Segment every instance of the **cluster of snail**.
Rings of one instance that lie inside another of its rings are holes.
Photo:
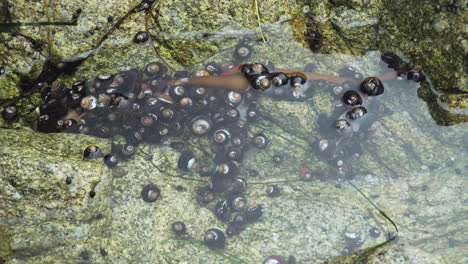
[[[376,77],[363,78],[361,74],[348,66],[344,71],[345,78],[312,73],[313,66],[307,65],[303,72],[276,69],[271,61],[234,66],[230,63],[221,64],[207,63],[204,69],[193,74],[186,71],[177,71],[171,76],[163,63],[151,62],[141,70],[133,69],[113,74],[101,73],[90,83],[78,80],[70,88],[59,82],[42,89],[41,94],[44,103],[39,108],[40,115],[34,126],[39,131],[48,133],[54,132],[80,133],[106,138],[119,134],[125,137],[126,143],[117,147],[113,146],[112,152],[104,156],[97,146],[89,146],[84,153],[85,158],[91,159],[103,156],[105,164],[112,169],[119,161],[133,158],[139,143],[159,143],[169,136],[180,137],[194,136],[210,138],[213,155],[212,164],[200,165],[192,151],[185,151],[180,154],[177,166],[182,171],[198,173],[202,177],[210,177],[209,185],[197,188],[196,199],[201,204],[208,204],[223,194],[225,198],[214,205],[214,213],[219,219],[228,223],[226,234],[233,237],[262,216],[263,208],[260,204],[248,203],[243,193],[247,187],[247,181],[238,174],[245,152],[251,148],[264,149],[270,144],[269,138],[263,134],[248,135],[248,124],[257,120],[260,115],[256,102],[259,96],[268,96],[277,100],[302,101],[312,96],[313,89],[333,85],[332,93],[340,99],[332,114],[319,116],[320,133],[324,137],[312,143],[312,148],[321,159],[334,163],[340,168],[346,167],[343,158],[354,153],[359,153],[359,139],[362,135],[376,119],[379,103],[374,98],[384,92],[382,81]],[[212,228],[207,231],[204,238],[207,245],[224,249],[226,237],[220,229]],[[161,190],[153,184],[147,184],[140,195],[145,202],[154,202],[159,198]],[[236,49],[235,55],[236,59],[248,58],[252,51],[250,46],[241,43]],[[394,73],[396,79],[419,77],[419,71],[403,71]],[[185,233],[185,224],[176,221],[171,228],[177,234]],[[275,197],[281,193],[276,185],[269,185],[267,191],[268,196]],[[310,169],[304,168],[300,173],[302,179],[307,181],[313,177]],[[12,117],[14,108],[8,107],[1,113],[4,118]]]
[[[405,79],[412,82],[420,82],[426,79],[419,66],[412,69],[404,68],[402,69],[397,67],[395,61],[400,59],[395,54],[383,54],[382,58],[389,68],[394,68],[395,71],[380,77],[371,77],[365,78],[353,67],[347,66],[340,71],[340,75],[350,79],[340,84],[333,84],[330,90],[333,96],[339,98],[332,113],[326,114],[324,113],[320,114],[318,120],[320,137],[312,143],[312,148],[319,158],[330,163],[346,175],[352,175],[352,166],[346,162],[347,158],[352,156],[358,158],[362,153],[361,143],[372,133],[378,117],[379,113],[391,113],[392,111],[384,107],[378,97],[383,94],[385,89],[381,79],[401,81]]]

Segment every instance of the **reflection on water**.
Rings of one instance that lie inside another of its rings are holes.
[[[31,224],[38,237],[52,237],[43,246],[32,240],[30,244],[13,243],[13,258],[32,259],[43,254],[40,249],[45,248],[58,254],[69,242],[81,244],[69,262],[160,263],[198,262],[203,263],[235,262],[258,263],[267,258],[278,263],[316,263],[379,244],[391,238],[448,259],[453,263],[462,263],[461,251],[466,241],[462,234],[465,215],[463,209],[466,168],[466,123],[442,128],[431,117],[428,107],[417,95],[421,85],[430,85],[430,77],[391,53],[368,51],[363,56],[312,53],[309,48],[320,51],[319,32],[307,32],[311,42],[307,47],[284,35],[265,44],[249,38],[225,46],[225,50],[186,70],[172,71],[172,66],[151,56],[141,55],[146,63],[137,67],[103,70],[93,79],[86,81],[73,80],[69,85],[56,82],[41,89],[42,103],[33,127],[40,132],[82,134],[110,139],[87,147],[84,153],[88,163],[102,170],[103,178],[86,186],[88,208],[86,214],[56,210],[48,203],[45,215],[9,218],[3,222],[13,226],[25,221]],[[64,192],[72,192],[84,177],[77,174],[73,177],[61,175]],[[140,48],[152,51],[151,40]],[[4,119],[9,119],[10,113],[5,107]],[[49,141],[58,138],[58,134],[50,134]],[[54,161],[63,167],[68,161]],[[108,52],[104,48],[94,56]],[[396,222],[398,235],[391,221]],[[56,238],[66,241],[63,246]],[[104,161],[92,163],[94,158]],[[289,41],[288,49],[282,48]]]

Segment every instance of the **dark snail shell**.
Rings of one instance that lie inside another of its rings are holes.
[[[306,80],[304,77],[300,76],[291,76],[290,79],[291,87],[295,89],[299,89],[305,84]]]
[[[278,87],[279,86],[285,85],[289,82],[289,78],[286,74],[282,72],[277,72],[279,73],[275,73],[271,76],[271,80],[273,84],[274,85]]]
[[[275,66],[273,62],[269,60],[261,60],[260,62],[268,71],[269,72],[274,72],[275,68]]]
[[[321,159],[327,161],[332,160],[337,157],[336,156],[338,152],[337,148],[336,141],[335,141],[331,139],[322,139],[315,141],[312,145],[312,149],[319,157]]]
[[[15,119],[18,115],[18,110],[16,106],[12,105],[4,108],[1,114],[3,119],[9,121],[11,121]]]
[[[231,177],[232,176],[236,176],[239,172],[239,167],[237,163],[233,161],[229,161],[225,163],[220,163],[215,166],[214,172],[214,176],[219,176],[225,178]]]
[[[353,105],[358,105],[362,104],[362,98],[359,94],[359,93],[353,90],[348,90],[350,91],[345,92],[342,98],[343,102],[348,105],[355,106]]]
[[[212,122],[210,117],[201,115],[203,116],[195,116],[190,122],[190,128],[192,133],[197,136],[201,136],[205,135],[211,131],[212,127]]]
[[[233,135],[231,139],[231,142],[233,146],[240,147],[240,148],[244,147],[244,146],[246,142],[246,138],[242,135],[238,134],[240,135]]]
[[[46,115],[40,115],[37,121],[37,130],[44,133],[50,133],[55,132],[55,130],[52,124],[57,120],[53,118],[46,114]]]
[[[47,103],[51,98],[52,100],[51,95],[51,87],[49,86],[45,86],[47,87],[43,87],[41,90],[40,96],[43,102]]]
[[[90,110],[91,110],[97,107],[97,101],[96,97],[90,95],[85,97],[81,100],[80,105],[83,109]]]
[[[135,152],[135,147],[143,141],[143,138],[144,128],[141,128],[137,130],[130,130],[126,131],[125,139],[127,144],[123,146],[122,147],[121,152],[122,156],[124,159],[129,158],[133,156]]]
[[[227,144],[229,142],[231,135],[231,134],[227,129],[223,128],[216,130],[213,134],[213,141],[218,144],[223,145]]]
[[[97,107],[104,107],[109,106],[112,100],[112,97],[110,95],[104,94],[99,94],[97,98]]]
[[[239,110],[238,110],[234,107],[228,106],[228,107],[220,109],[219,112],[214,113],[213,116],[213,120],[214,122],[216,127],[224,126],[235,122],[240,119],[240,115]]]
[[[234,52],[234,56],[236,59],[243,60],[247,59],[252,55],[253,49],[250,45],[242,43],[242,44],[237,45]]]
[[[138,12],[143,12],[147,10],[151,7],[151,1],[142,1],[140,4],[133,9],[133,12],[137,13]]]
[[[279,196],[281,192],[279,187],[276,185],[268,185],[267,188],[267,195],[270,197],[277,197]]]
[[[215,182],[216,181],[220,179],[225,178],[230,175],[231,172],[228,164],[226,163],[218,163],[220,164],[216,164],[216,165],[213,172],[212,179],[214,178]],[[216,182],[214,183],[218,183],[220,182]],[[222,187],[224,187],[223,185]]]
[[[166,84],[163,78],[159,77],[153,77],[152,79],[148,80],[148,82],[147,83],[149,88],[154,92],[162,92],[165,90],[166,86],[165,86]]]
[[[353,108],[352,110],[347,113],[347,117],[352,120],[354,120],[362,117],[367,113],[367,109],[364,107],[360,106],[360,107]]]
[[[309,29],[308,29],[304,32],[304,36],[308,42],[309,46],[309,48],[313,51],[314,51],[318,50],[321,46],[321,35],[318,31]]]
[[[99,137],[103,138],[107,138],[111,137],[111,128],[108,126],[103,124],[98,127],[94,129],[94,134]]]
[[[218,63],[212,62],[208,62],[210,63],[205,64],[204,69],[211,75],[218,75],[222,73],[222,69],[220,65]]]
[[[236,92],[232,91],[230,91],[229,93],[228,91],[226,102],[230,105],[234,107],[240,104],[242,100],[243,97],[241,93]]]
[[[253,138],[253,143],[257,148],[262,149],[266,148],[268,146],[269,142],[269,140],[264,134],[260,133],[258,134],[256,134]]]
[[[149,86],[143,83],[141,86],[140,92],[138,93],[137,98],[139,100],[145,99],[151,97],[153,94],[153,92]]]
[[[130,111],[133,106],[133,99],[126,98],[122,96],[118,96],[113,100],[112,104],[113,104],[111,107],[116,109],[118,111],[126,112]]]
[[[201,204],[206,204],[211,202],[215,199],[215,195],[209,186],[203,186],[205,187],[200,187],[196,192],[196,200]]]
[[[266,257],[262,263],[263,264],[289,264],[288,262],[281,257],[279,256],[268,256],[267,259]]]
[[[208,95],[207,89],[203,87],[198,87],[194,89],[193,88],[191,95],[195,100],[199,100],[200,101],[204,99],[207,99]]]
[[[79,128],[77,121],[76,121],[73,119],[66,119],[65,121],[64,119],[63,129],[62,131],[66,133],[78,133],[78,126]]]
[[[230,223],[226,229],[225,233],[226,233],[227,236],[232,237],[232,236],[237,235],[240,233],[238,229]]]
[[[346,129],[344,128],[350,127],[350,123],[346,120],[344,119],[340,119],[335,122],[335,126],[336,128],[341,130],[342,129]]]
[[[247,202],[243,194],[239,192],[232,192],[234,193],[230,193],[227,201],[229,208],[233,211],[242,211],[247,206]]]
[[[191,77],[191,73],[189,71],[181,70],[180,71],[176,71],[174,74],[174,78],[177,79],[185,78],[189,78]]]
[[[158,119],[157,115],[150,113],[145,115],[140,118],[140,124],[145,127],[152,127],[156,125]]]
[[[178,101],[184,97],[185,97],[185,90],[184,86],[178,85],[177,86],[173,86],[169,87],[168,92],[169,95],[173,100]]]
[[[244,74],[246,78],[250,79],[254,77],[255,76],[262,74],[267,74],[269,73],[266,67],[259,63],[254,63],[250,64],[246,64],[242,65],[241,69],[241,73],[243,73]]]
[[[175,118],[176,114],[174,110],[169,108],[164,108],[161,112],[161,120],[165,122],[169,122],[173,120]]]
[[[115,167],[118,163],[118,159],[117,155],[113,154],[108,154],[104,156],[104,162],[107,167],[111,168]]]
[[[150,130],[149,129],[150,133],[159,134],[161,136],[165,136],[169,134],[170,128],[168,124],[162,123],[160,123],[156,125],[156,131],[152,131]],[[155,132],[157,133],[154,133]]]
[[[231,223],[238,231],[242,231],[246,228],[248,223],[245,216],[241,213],[239,213],[234,216],[232,221]]]
[[[217,248],[224,249],[225,246],[226,238],[224,234],[221,230],[214,228],[207,230],[204,235],[204,241],[207,246]]]
[[[232,146],[228,148],[226,152],[226,155],[229,160],[232,160],[241,161],[243,157],[243,152],[241,148]]]
[[[276,165],[280,165],[282,164],[284,159],[282,155],[280,154],[274,154],[272,158],[272,162]]]
[[[56,82],[52,84],[50,92],[51,98],[56,99],[60,99],[64,97],[65,97],[69,90],[64,83]]]
[[[93,126],[99,123],[100,118],[94,113],[92,112],[85,112],[81,117],[79,121],[79,124],[85,124],[83,125]]]
[[[91,132],[91,128],[89,126],[85,125],[79,125],[78,130],[79,133],[82,134],[90,134]],[[39,131],[43,132],[45,131],[41,131],[39,128]]]
[[[252,223],[258,220],[263,214],[263,207],[259,204],[255,204],[257,203],[247,206],[247,207],[244,214],[245,218],[248,221],[246,222]]]
[[[241,177],[236,177],[232,182],[230,188],[233,193],[237,192],[238,193],[244,193],[246,190],[248,186],[247,181],[245,178]]]
[[[57,119],[53,124],[54,130],[58,132],[62,131],[63,130],[64,120],[62,119]]]
[[[402,80],[407,78],[408,73],[403,71],[401,72],[397,72],[397,76],[396,79],[398,80]]]
[[[209,166],[201,166],[198,171],[199,175],[202,177],[207,177],[211,176],[212,172],[212,168]]]
[[[231,211],[229,207],[228,201],[224,200],[225,201],[220,201],[215,205],[214,210],[215,216],[222,221],[226,222],[230,221],[231,217]]]
[[[407,79],[411,81],[418,82],[424,81],[425,79],[425,75],[419,70],[413,70],[407,73]]]
[[[147,32],[143,31],[138,31],[135,35],[133,41],[138,44],[142,44],[146,43],[149,39],[149,34]]]
[[[258,119],[259,113],[257,105],[258,104],[252,103],[248,106],[246,113],[246,117],[247,121],[252,122]]]
[[[196,168],[197,166],[196,160],[194,155],[193,152],[189,151],[185,151],[181,153],[178,160],[178,168],[185,171],[188,171]]]
[[[223,111],[222,115],[224,119],[225,123],[232,123],[238,121],[240,117],[240,114],[238,110],[234,107],[228,107]]]
[[[76,93],[69,93],[67,97],[67,106],[70,108],[74,109],[80,107],[81,103],[83,97],[80,94]]]
[[[381,55],[381,60],[385,63],[387,64],[388,68],[398,69],[402,63],[402,62],[401,58],[397,55],[393,53],[388,52]]]
[[[125,82],[125,78],[124,77],[125,73],[121,72],[121,74],[113,75],[112,75],[105,72],[104,73],[100,73],[95,79],[91,87],[87,87],[87,91],[86,94],[89,95],[95,95],[99,93],[107,92],[108,89],[110,93],[115,92],[116,92],[119,87]]]
[[[149,113],[151,112],[155,113],[156,112],[160,109],[161,105],[159,100],[157,98],[153,97],[148,97],[143,105],[143,109],[144,111]]]
[[[272,82],[270,78],[271,76],[268,74],[260,74],[252,78],[251,84],[255,89],[263,91],[266,90],[271,87]]]
[[[172,222],[171,228],[174,233],[178,235],[184,234],[186,232],[186,228],[185,224],[181,221],[177,221],[173,223]]]
[[[77,94],[78,94],[84,97],[86,94],[86,82],[84,81],[75,81],[77,82],[73,83],[71,87],[72,93]]]
[[[130,144],[123,144],[121,148],[121,155],[125,158],[129,158],[133,156],[135,154],[136,150],[135,146],[134,146]]]
[[[200,70],[200,71],[195,72],[195,77],[197,77],[210,76],[210,73],[208,71],[204,70]]]
[[[361,82],[360,86],[360,90],[364,93],[370,96],[376,96],[381,95],[384,91],[384,87],[381,81],[381,80],[376,77],[368,77]]]
[[[148,184],[142,189],[141,194],[141,196],[144,201],[148,203],[151,203],[157,201],[160,196],[161,192],[159,188],[153,184]]]
[[[175,136],[179,136],[183,133],[184,129],[184,127],[183,123],[177,121],[172,123],[171,123],[169,127],[169,134]]]
[[[54,100],[56,99],[51,99],[50,101],[45,104],[40,106],[39,110],[41,115],[48,115],[53,118],[60,118],[66,115],[68,111],[68,110],[65,104],[60,101]]]
[[[89,145],[91,146],[86,147],[83,153],[83,157],[86,159],[94,159],[102,157],[102,152],[100,148],[94,145]]]
[[[145,66],[144,72],[148,75],[154,77],[159,77],[164,75],[167,71],[167,67],[163,64],[159,62],[151,62]]]
[[[193,100],[189,97],[183,97],[179,102],[180,109],[181,109],[186,112],[192,109],[194,105]]]

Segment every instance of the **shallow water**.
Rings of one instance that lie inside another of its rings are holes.
[[[226,184],[224,192],[215,193],[215,201],[205,204],[197,203],[196,190],[213,182],[209,177],[202,177],[195,171],[184,171],[176,167],[181,151],[193,151],[199,165],[216,167],[212,155],[222,148],[211,141],[211,132],[205,137],[194,137],[187,126],[179,136],[166,137],[158,144],[141,143],[137,147],[136,154],[113,169],[106,168],[101,160],[81,161],[81,152],[87,144],[97,144],[105,153],[115,153],[125,139],[119,134],[106,139],[66,134],[48,134],[26,131],[13,136],[5,130],[4,152],[13,151],[2,160],[7,203],[2,218],[2,229],[9,239],[2,240],[6,263],[259,263],[268,256],[275,255],[288,259],[291,255],[300,263],[319,263],[393,239],[393,243],[404,243],[410,255],[431,256],[441,263],[466,263],[466,225],[467,125],[439,126],[433,117],[427,103],[420,98],[428,91],[436,93],[430,76],[426,74],[426,80],[421,83],[404,80],[384,80],[385,93],[369,99],[373,105],[362,119],[350,121],[351,127],[337,134],[334,123],[342,114],[324,120],[322,114],[331,114],[343,95],[336,96],[331,92],[336,85],[329,83],[322,87],[318,82],[309,80],[304,87],[304,98],[298,101],[270,97],[269,90],[261,92],[257,101],[259,118],[253,122],[240,121],[223,125],[231,128],[243,123],[242,131],[231,130],[232,134],[243,134],[250,143],[254,134],[263,133],[271,141],[264,150],[251,145],[245,151],[237,177],[247,180],[246,201],[263,205],[263,215],[239,234],[226,238],[225,250],[207,248],[203,241],[204,232],[211,227],[225,231],[229,223],[218,220],[212,211],[216,203],[228,197],[236,182]],[[316,64],[315,72],[337,77],[344,66],[353,66],[364,77],[379,76],[392,71],[380,57],[386,52],[345,42],[336,43],[325,37],[320,41],[321,47],[313,52],[296,31],[297,17],[278,16],[263,6],[263,18],[273,16],[274,23],[260,23],[261,28],[236,24],[240,18],[223,17],[230,21],[229,25],[215,31],[159,32],[164,26],[149,23],[156,17],[132,17],[130,23],[148,23],[144,29],[152,34],[150,41],[142,45],[135,44],[124,29],[117,30],[71,75],[61,75],[58,79],[68,84],[85,77],[90,84],[99,72],[116,73],[136,67],[142,68],[150,61],[168,62],[169,70],[186,68],[193,73],[209,62],[229,62],[238,43],[246,43],[253,48],[253,57],[235,62],[239,64],[271,60],[276,68],[299,71],[308,63]],[[377,24],[377,18],[365,16],[357,21],[346,21],[352,10],[342,12],[340,22],[328,16],[315,18],[316,22],[330,20],[337,26],[352,28]],[[322,139],[337,140],[337,147],[346,153],[327,161],[310,146]],[[143,187],[151,183],[161,190],[161,197],[153,203],[146,203],[141,197]],[[186,234],[176,235],[169,229],[174,221],[183,221],[187,228]],[[187,20],[174,8],[169,15],[175,25],[183,25]],[[267,196],[267,185],[279,186],[279,197]],[[302,181],[299,174],[305,168],[311,169],[312,181]],[[192,109],[181,111],[186,126],[195,114]],[[390,51],[399,55],[405,63],[414,66],[398,49]],[[33,147],[31,152],[14,149],[16,145]],[[17,177],[27,182],[31,178],[31,186],[16,184]],[[142,115],[137,114],[124,121],[135,126],[133,121]],[[38,153],[45,153],[45,163],[39,163]],[[218,111],[223,102],[210,109],[211,113]],[[240,112],[248,105],[244,97]],[[451,110],[439,101],[438,107]],[[34,201],[23,206],[21,200]],[[340,113],[353,109],[345,106]],[[256,18],[252,17],[250,23],[256,25]],[[15,176],[15,171],[21,171],[22,176]],[[359,80],[351,89],[358,89]],[[35,203],[33,195],[41,198]],[[15,201],[21,205],[15,210]],[[187,49],[192,57],[187,59]]]

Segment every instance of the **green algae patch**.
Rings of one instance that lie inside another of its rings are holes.
[[[0,259],[5,259],[9,256],[13,254],[13,252],[10,246],[11,238],[11,234],[10,230],[6,227],[2,225],[0,225]]]
[[[0,102],[8,102],[9,99],[17,98],[21,95],[21,91],[18,86],[19,81],[20,83],[20,79],[18,76],[11,74],[12,75],[4,76],[6,75],[0,76],[0,86],[3,87],[0,91]]]

